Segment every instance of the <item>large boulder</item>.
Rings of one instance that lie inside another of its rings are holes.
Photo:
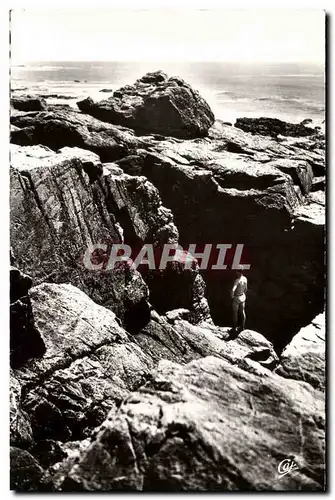
[[[127,398],[118,409],[112,410],[92,441],[81,453],[77,462],[66,469],[59,487],[63,491],[110,491],[114,490],[163,491],[324,491],[324,396],[306,384],[287,380],[283,385],[283,379],[250,360],[248,372],[217,357],[206,357],[183,366],[163,360],[151,380],[138,391]],[[282,475],[280,465],[284,460],[295,464],[295,470]]]
[[[307,382],[317,389],[324,390],[325,386],[325,365],[326,349],[325,312],[314,318],[310,324],[303,328],[294,336],[292,340],[285,348],[281,354],[280,360],[280,364],[277,369],[277,373],[284,377],[303,381]]]
[[[114,92],[112,96],[106,100],[95,102],[90,98],[78,102],[78,106],[83,112],[107,122],[132,128],[139,134],[159,134],[181,138],[192,138],[206,136],[210,127],[214,121],[214,115],[206,101],[182,79],[175,77],[170,78],[161,71],[146,74],[132,85],[128,85]]]
[[[78,437],[82,438],[104,419],[108,411],[129,393],[143,383],[149,375],[154,362],[135,344],[121,326],[113,312],[96,304],[85,294],[71,285],[43,284],[33,288],[29,291],[36,328],[44,340],[46,348],[43,357],[30,359],[22,366],[14,371],[14,375],[23,387],[25,396],[21,403],[23,409],[30,419],[33,436],[37,442],[48,439],[54,439],[64,441]]]

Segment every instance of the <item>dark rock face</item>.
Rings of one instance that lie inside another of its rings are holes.
[[[14,302],[23,296],[27,295],[27,293],[32,284],[32,281],[31,277],[26,275],[16,268],[11,266],[10,271],[10,303]]]
[[[22,387],[13,370],[11,370],[10,377],[10,445],[21,447],[26,447],[32,444],[33,442],[32,430],[29,417],[22,407]]]
[[[10,102],[12,107],[17,110],[26,112],[31,111],[41,111],[47,109],[47,105],[46,100],[40,97],[24,96],[19,96],[11,98]]]
[[[283,385],[281,378],[270,373],[264,378],[264,372],[251,363],[249,372],[214,357],[208,357],[183,366],[167,361],[161,362],[152,379],[136,393],[130,396],[118,410],[111,412],[107,421],[102,425],[93,441],[81,455],[78,463],[72,466],[66,475],[61,487],[62,491],[108,491],[119,489],[142,491],[283,491],[287,490],[322,491],[324,486],[323,420],[323,403],[319,392],[292,380]],[[287,455],[289,449],[299,469],[278,479],[278,465]]]
[[[144,175],[159,189],[164,204],[172,209],[179,232],[179,242],[187,249],[190,243],[197,242],[200,251],[204,244],[230,243],[234,249],[239,242],[244,244],[244,254],[242,262],[251,265],[251,270],[246,272],[249,282],[248,302],[247,306],[248,326],[263,333],[274,342],[279,350],[292,338],[292,335],[323,309],[324,269],[323,265],[324,237],[324,211],[315,204],[304,205],[304,194],[310,191],[312,175],[311,165],[300,148],[284,146],[276,147],[271,139],[265,139],[265,143],[248,138],[242,143],[243,133],[232,131],[233,127],[222,127],[221,141],[218,131],[214,144],[207,141],[175,143],[168,141],[161,141],[155,145],[156,152],[138,155],[136,168],[134,154],[129,161],[129,171],[126,158],[119,162],[120,167],[126,172]],[[207,286],[207,292],[214,322],[223,325],[231,320],[231,303],[228,291],[234,278],[228,267],[227,271],[201,271]],[[244,153],[232,153],[224,150],[216,151],[220,140],[223,149],[229,140],[228,145],[234,141]],[[267,148],[268,160],[262,164],[256,158],[263,146]],[[227,266],[231,265],[232,257],[231,253],[227,258]]]
[[[43,469],[35,458],[27,451],[14,447],[10,447],[10,489],[20,492],[25,492],[50,491],[52,488],[51,484]]]
[[[29,291],[35,323],[45,341],[46,352],[42,358],[29,360],[19,369],[13,371],[13,398],[11,408],[11,425],[13,444],[29,442],[29,453],[22,450],[13,455],[11,485],[15,490],[94,491],[108,491],[112,489],[205,491],[244,490],[323,490],[323,429],[324,395],[307,384],[283,379],[272,371],[279,363],[271,343],[258,333],[246,330],[234,340],[229,340],[228,330],[206,323],[194,325],[183,319],[184,313],[169,312],[169,323],[153,311],[148,325],[134,337],[123,330],[113,312],[94,303],[81,291],[70,285],[42,284]],[[273,482],[279,463],[289,452],[300,468],[297,472]],[[245,455],[245,442],[250,452],[250,461]],[[152,371],[163,358],[158,371]],[[301,427],[304,438],[295,430]],[[26,423],[18,428],[19,419]]]
[[[288,123],[275,118],[238,118],[234,126],[241,129],[246,132],[250,132],[254,134],[267,135],[273,137],[277,137],[279,134],[285,136],[302,137],[316,134],[316,130],[308,126],[303,122],[296,124]]]
[[[19,267],[25,270],[36,280],[42,281],[71,282],[79,285],[101,303],[111,300],[113,308],[123,316],[126,299],[132,299],[127,292],[127,285],[132,284],[131,296],[134,303],[147,295],[147,287],[136,273],[121,268],[113,273],[90,271],[85,268],[83,261],[85,252],[91,243],[113,241],[117,243],[121,241],[113,216],[99,199],[101,191],[95,189],[85,171],[85,166],[98,171],[100,163],[95,154],[84,152],[76,156],[76,152],[55,154],[51,151],[40,148],[30,149],[30,156],[24,164],[25,151],[18,148],[12,153],[11,188],[11,212],[13,249]],[[47,208],[51,202],[53,206],[52,211]]]
[[[182,79],[174,77],[169,78],[165,73],[158,71],[153,73],[149,73],[138,80],[132,85],[128,85],[114,92],[112,97],[106,100],[98,102],[88,99],[78,102],[78,107],[84,112],[104,121],[132,128],[139,133],[161,134],[181,138],[192,138],[206,136],[209,128],[214,123],[214,116],[210,108],[204,99],[186,83]]]
[[[307,195],[310,191],[312,187],[313,175],[313,171],[311,166],[307,161],[303,161],[288,159],[279,159],[267,163],[267,166],[273,166],[285,173],[288,173],[292,179],[295,185],[299,186],[302,194]]]

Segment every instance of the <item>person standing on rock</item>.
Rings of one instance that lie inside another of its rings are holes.
[[[243,266],[239,266],[238,270],[236,272],[237,278],[234,283],[231,293],[233,314],[233,331],[238,332],[238,318],[240,314],[242,322],[239,332],[240,331],[244,330],[246,320],[245,307],[247,287],[247,279],[243,273]]]

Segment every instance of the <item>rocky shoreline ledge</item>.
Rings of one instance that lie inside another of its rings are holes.
[[[11,488],[20,491],[108,491],[112,490],[163,491],[301,491],[319,491],[325,489],[325,399],[324,242],[325,204],[325,136],[307,121],[292,125],[273,118],[239,119],[233,126],[216,119],[206,101],[184,81],[158,71],[114,92],[110,98],[95,103],[91,98],[78,102],[78,109],[48,104],[43,98],[24,96],[12,98],[10,187],[11,227],[11,390],[10,394]],[[83,255],[88,246],[98,242],[124,243],[136,248],[148,242],[158,249],[165,244],[244,244],[250,262],[247,329],[232,339],[229,334],[231,308],[229,292],[234,272],[202,270],[195,259],[189,269],[178,259],[163,270],[132,269],[122,264],[115,272],[89,271],[83,264]],[[298,467],[292,474],[278,475],[278,464],[287,458],[293,458]]]

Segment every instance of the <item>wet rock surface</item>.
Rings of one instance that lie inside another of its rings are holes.
[[[153,311],[148,325],[134,336],[130,335],[120,326],[117,318],[113,312],[95,303],[81,291],[71,285],[43,284],[32,288],[29,292],[36,329],[44,342],[46,350],[42,357],[32,357],[12,372],[11,421],[11,437],[13,445],[25,447],[45,472],[40,479],[40,487],[58,489],[72,456],[66,444],[75,441],[86,442],[79,448],[86,449],[92,437],[92,431],[104,422],[110,411],[118,408],[127,397],[152,378],[153,371],[161,359],[166,359],[178,364],[184,364],[210,354],[234,364],[244,363],[249,371],[249,364],[264,365],[267,374],[278,364],[278,359],[270,342],[258,333],[246,330],[236,340],[229,340],[229,330],[204,322],[196,326],[169,313],[170,323]],[[23,479],[18,488],[27,489]]]
[[[320,491],[326,488],[324,473],[325,364],[324,287],[325,137],[309,123],[290,124],[274,119],[241,119],[233,126],[217,120],[204,100],[182,80],[157,71],[115,92],[109,99],[96,103],[90,99],[78,103],[81,110],[52,105],[13,109],[11,119],[11,325],[10,340],[11,377],[10,388],[11,488],[20,491],[109,491],[113,490],[164,491]],[[111,246],[125,244],[137,252],[150,243],[158,263],[164,243],[187,250],[192,242],[200,252],[205,244],[230,243],[224,272],[200,268],[201,262],[178,248],[165,270],[141,265],[135,270],[124,261],[110,273],[108,266]],[[230,331],[233,251],[240,242],[244,244],[242,263],[248,263],[247,329],[237,334]],[[299,468],[281,477],[277,467],[285,459],[293,459]],[[93,251],[96,242],[107,246]],[[87,269],[87,263],[100,268]]]

